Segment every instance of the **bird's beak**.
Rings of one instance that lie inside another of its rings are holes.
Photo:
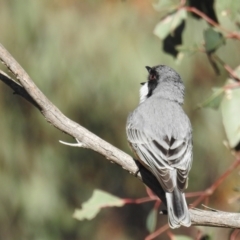
[[[151,67],[147,66],[146,67],[147,70],[150,74],[150,71],[153,69]]]
[[[143,85],[147,82],[141,82],[143,83],[139,83],[142,85]]]

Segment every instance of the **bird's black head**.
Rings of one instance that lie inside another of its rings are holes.
[[[152,95],[153,91],[157,86],[158,84],[159,74],[156,70],[155,67],[152,67],[152,68],[148,66],[146,66],[146,68],[149,74],[148,77],[148,92],[147,97],[150,97]]]
[[[148,77],[148,81],[157,80],[159,77],[159,75],[155,68],[153,66],[152,68],[148,66],[146,66],[146,68],[149,74]]]
[[[178,88],[181,93],[180,94],[180,95],[184,94],[184,87],[181,78],[177,72],[171,68],[165,65],[159,65],[152,67],[146,66],[146,68],[149,74],[148,75],[148,82],[145,84],[148,84],[148,91],[147,98],[151,96],[156,88],[158,87],[158,90],[155,92],[161,92],[165,91],[164,94],[165,95],[169,94],[170,95],[178,92]],[[171,95],[170,98],[172,98]],[[172,89],[171,91],[169,90]]]

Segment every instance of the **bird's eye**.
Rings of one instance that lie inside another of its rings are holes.
[[[149,79],[151,80],[155,80],[156,79],[156,75],[154,74],[150,74]]]

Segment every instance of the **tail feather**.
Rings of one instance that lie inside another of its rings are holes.
[[[167,207],[168,211],[168,216],[169,226],[174,229],[179,227],[182,225],[186,227],[192,226],[191,225],[191,220],[184,193],[182,193],[176,186],[173,191],[174,192],[168,193],[170,192],[166,192]]]

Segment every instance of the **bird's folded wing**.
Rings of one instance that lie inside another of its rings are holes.
[[[146,133],[135,128],[127,127],[127,133],[128,141],[142,163],[149,168],[150,171],[154,174],[161,184],[165,191],[172,192],[174,187],[177,185],[179,189],[185,189],[187,181],[187,176],[191,166],[191,150],[192,146],[190,142],[185,139],[179,139],[177,140],[173,138],[169,139],[167,136],[161,137],[153,137]]]

